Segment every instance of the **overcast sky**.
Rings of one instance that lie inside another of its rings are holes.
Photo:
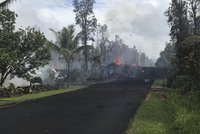
[[[122,38],[125,43],[131,47],[136,46],[141,52],[145,52],[149,57],[155,60],[159,55],[160,51],[164,49],[166,42],[170,40],[168,35],[169,31],[169,28],[166,21],[167,19],[164,15],[164,11],[168,8],[170,0],[96,0],[94,11],[99,23],[103,24],[107,24],[109,29],[111,40],[117,34]],[[44,33],[49,40],[53,40],[53,36],[49,29],[52,28],[56,30],[60,30],[64,26],[75,23],[75,17],[73,11],[72,0],[19,0],[13,3],[10,7],[11,10],[16,11],[19,16],[17,20],[17,26],[24,26],[22,27],[31,26],[39,28]],[[0,0],[1,3],[4,0]]]

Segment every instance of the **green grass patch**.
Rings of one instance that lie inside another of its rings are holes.
[[[74,86],[70,87],[66,89],[53,90],[49,91],[40,92],[38,93],[25,95],[16,97],[8,98],[4,98],[0,99],[0,107],[2,107],[15,104],[23,102],[28,101],[39,99],[46,97],[52,96],[55,95],[62,94],[68,92],[77,90],[83,88],[83,86]]]
[[[151,92],[148,96],[146,100],[139,109],[130,126],[128,130],[127,129],[127,134],[172,134],[174,133],[170,132],[169,116],[167,110],[165,99],[162,97],[162,93],[160,92]]]
[[[187,94],[182,95],[178,92],[174,91],[169,95],[167,102],[167,104],[169,108],[170,117],[171,127],[175,132],[176,130],[176,134],[200,134],[200,107],[199,100],[200,102],[199,96],[198,94],[191,92]]]
[[[161,87],[164,85],[165,80],[159,79],[160,80],[155,80],[152,86],[152,88]]]
[[[180,90],[169,90],[166,92],[165,88],[162,88],[162,85],[163,81],[161,80],[156,80],[153,85],[152,87],[160,87],[159,90],[153,90],[149,94],[147,98],[141,106],[138,111],[136,115],[130,125],[129,129],[127,130],[127,134],[200,134],[200,95],[195,92],[190,92],[186,94],[181,94]]]

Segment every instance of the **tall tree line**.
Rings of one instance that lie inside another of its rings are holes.
[[[200,22],[199,10],[200,8],[200,1],[198,0],[172,0],[170,4],[170,7],[166,10],[165,14],[168,18],[168,23],[170,27],[170,34],[169,34],[171,38],[170,44],[168,44],[163,52],[162,51],[160,57],[157,61],[157,65],[166,59],[171,62],[172,73],[169,78],[169,82],[177,81],[176,80],[176,78],[180,77],[180,76],[185,78],[186,76],[189,80],[187,82],[183,83],[183,85],[188,82],[193,82],[193,85],[197,85],[195,89],[200,89],[199,87],[200,77],[199,78],[200,72],[200,46]],[[167,55],[172,55],[169,59]],[[170,49],[172,48],[173,50]]]
[[[55,31],[51,29],[55,35],[56,39],[56,43],[51,43],[53,47],[60,55],[60,57],[64,59],[66,63],[66,67],[69,77],[71,65],[75,62],[81,61],[81,68],[85,68],[83,69],[86,70],[98,67],[105,66],[114,62],[116,58],[116,56],[120,56],[123,64],[127,64],[132,65],[130,64],[146,66],[154,64],[147,56],[145,53],[141,53],[137,50],[135,46],[132,48],[128,47],[118,35],[114,41],[109,40],[109,35],[108,28],[106,24],[102,25],[97,25],[97,20],[93,11],[94,6],[95,2],[94,0],[73,0],[74,11],[75,15],[76,24],[80,26],[81,30],[79,34],[75,36],[75,26],[71,25],[67,27],[65,27],[60,31]],[[5,11],[9,4],[16,0],[4,0],[0,5],[0,11]],[[47,56],[43,58],[45,62],[40,64],[39,63],[39,61],[30,63],[37,64],[36,68],[33,64],[30,69],[34,68],[38,69],[39,65],[43,66],[47,63],[50,57]],[[30,32],[37,33],[34,29],[30,29]],[[38,56],[35,58],[41,58],[42,61],[42,57]],[[47,42],[43,41],[43,45]],[[26,73],[30,70],[27,69]],[[83,53],[77,53],[81,51]],[[82,61],[84,61],[84,64],[82,64]],[[22,56],[23,54],[25,52],[22,52]],[[13,20],[13,24],[15,23]]]

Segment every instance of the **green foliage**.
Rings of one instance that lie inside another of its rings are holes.
[[[178,56],[180,57],[181,66],[186,73],[191,77],[193,81],[195,81],[199,82],[200,80],[200,37],[196,36],[192,36],[190,37],[189,37],[184,41],[182,43],[179,50],[180,52]]]
[[[76,20],[76,24],[80,25],[81,29],[82,27],[83,37],[81,38],[86,38],[83,36],[86,36],[87,41],[88,39],[90,40],[92,39],[91,35],[94,31],[97,25],[97,19],[96,19],[94,14],[93,9],[95,2],[95,0],[73,0],[74,10],[72,11],[74,11],[76,15],[75,20]],[[84,45],[86,45],[85,43]]]
[[[42,78],[40,77],[34,77],[30,80],[31,84],[36,84],[36,83],[40,84],[44,83],[42,82]]]
[[[9,94],[14,94],[16,92],[16,88],[14,84],[12,83],[11,82],[9,86],[8,87],[8,91],[11,93]]]
[[[16,88],[14,84],[13,83],[9,83],[11,84],[6,88],[7,87],[0,87],[0,97],[9,97],[17,95],[20,95],[24,93],[24,89],[19,87]]]
[[[167,43],[165,48],[164,51],[163,50],[160,54],[160,57],[158,59],[155,64],[157,67],[165,67],[170,68],[172,66],[171,63],[173,61],[170,61],[174,58],[175,54],[174,49],[174,45],[173,45],[169,43]]]
[[[61,60],[63,58],[66,62],[74,60],[73,59],[75,54],[80,51],[79,48],[78,43],[79,45],[80,34],[75,35],[75,30],[74,25],[69,25],[68,27],[64,27],[61,31],[57,32],[52,29],[50,29],[54,34],[56,38],[56,40],[55,44],[51,44],[53,45],[53,49],[57,51],[61,56]]]
[[[174,88],[182,89],[184,91],[182,92],[187,92],[193,90],[199,91],[200,73],[200,38],[197,36],[190,36],[181,43],[179,47],[179,52],[177,55],[177,61],[179,58],[179,62],[176,62],[176,64],[174,64],[174,66],[171,72],[171,76],[170,74],[168,80],[168,85],[169,85]],[[178,66],[177,63],[180,63]]]
[[[187,37],[191,35],[190,22],[189,18],[188,17],[188,3],[184,0],[171,0],[170,6],[165,13],[165,14],[168,18],[168,21],[167,21],[170,27],[170,33],[171,39],[173,42],[174,46],[173,50],[174,52],[173,56],[171,60],[172,69],[171,70],[170,75],[168,79],[168,85],[169,87],[176,78],[176,75],[183,75],[184,73],[180,66],[181,66],[181,62],[180,61],[181,57],[177,56],[180,54],[180,46],[181,42],[185,40]]]
[[[147,99],[142,105],[139,109],[138,112],[134,118],[134,120],[129,128],[127,132],[127,134],[199,134],[200,130],[199,125],[200,127],[200,114],[199,95],[193,92],[189,92],[188,94],[181,95],[179,90],[175,90],[169,94],[165,99],[163,97],[162,92],[151,92]]]
[[[61,31],[57,32],[52,29],[49,29],[55,34],[56,40],[55,44],[52,44],[54,50],[55,50],[61,55],[60,60],[64,60],[66,63],[67,67],[67,86],[69,86],[70,72],[70,66],[73,61],[76,54],[80,52],[83,48],[78,46],[80,37],[80,34],[74,35],[75,34],[75,30],[74,25],[69,25],[68,27],[64,27]]]
[[[172,40],[175,46],[174,56],[171,62],[172,66],[171,72],[169,77],[168,80],[168,86],[172,86],[177,88],[181,88],[181,84],[184,91],[187,87],[187,91],[191,90],[195,86],[188,87],[188,85],[192,85],[193,84],[197,87],[195,87],[195,91],[199,85],[198,83],[200,79],[199,70],[200,61],[199,56],[200,58],[199,51],[199,37],[190,35],[199,35],[200,28],[199,21],[198,10],[200,5],[200,1],[198,0],[172,0],[168,9],[165,13],[165,14],[168,18],[168,23],[171,29],[170,34]],[[190,82],[183,82],[187,79],[185,78],[187,77],[183,77],[181,76],[186,76],[191,78],[187,78]]]
[[[167,109],[165,100],[162,100],[160,93],[155,93],[151,92],[147,98],[147,100],[142,104],[137,113],[131,125],[127,131],[127,134],[173,134],[171,130],[170,132],[169,116],[167,112]]]
[[[191,79],[191,78],[186,75],[177,75],[175,79],[173,81],[171,87],[174,88],[181,90],[179,89],[181,89],[183,93],[189,92],[190,91],[194,89],[195,88],[195,84]]]
[[[199,100],[199,96],[195,93],[191,92],[188,94],[184,95],[180,95],[180,93],[176,91],[172,92],[167,100],[168,111],[170,115],[171,129],[173,129],[178,134],[199,134],[200,130],[199,125],[200,127],[200,112],[199,114],[200,109]]]
[[[3,85],[6,79],[9,75],[14,76],[16,76],[20,78],[24,78],[28,80],[32,74],[35,74],[35,70],[42,66],[47,65],[51,57],[50,56],[50,46],[44,35],[41,32],[29,27],[24,30],[22,29],[16,30],[15,27],[15,17],[17,16],[15,13],[8,10],[2,10],[0,13],[0,67],[0,72],[1,76],[0,81],[0,86],[4,86]]]
[[[33,94],[30,94],[22,96],[15,97],[9,98],[4,98],[0,99],[0,107],[10,105],[19,103],[27,101],[30,101],[43,98],[55,95],[62,94],[64,93],[73,91],[78,90],[83,88],[83,86],[74,86],[67,89],[64,89],[54,90],[42,92]]]
[[[3,87],[0,87],[0,96],[4,96],[9,97],[10,95],[10,94],[7,88]]]
[[[178,47],[183,40],[190,35],[190,29],[189,31],[190,26],[189,25],[188,15],[187,8],[188,10],[187,3],[185,0],[172,0],[168,9],[165,13],[165,14],[168,18],[168,23],[171,28],[170,33],[171,38],[176,44],[176,52],[178,49]]]
[[[106,24],[103,25],[99,24],[98,24],[96,29],[96,33],[97,39],[96,38],[97,50],[99,51],[100,59],[102,65],[105,65],[106,57],[106,56],[108,52],[106,50],[106,46],[108,43],[108,28]]]
[[[159,79],[161,80],[155,80],[152,86],[151,87],[153,88],[160,87],[160,88],[164,86],[165,86],[165,82],[167,81],[163,80]]]
[[[193,35],[200,35],[200,25],[199,20],[200,22],[200,18],[198,14],[198,13],[200,6],[200,1],[198,0],[187,0],[189,5],[188,4],[188,9],[190,20],[190,28]]]
[[[4,0],[4,1],[0,3],[0,10],[4,9],[10,4],[14,1],[16,0]]]
[[[88,67],[88,63],[89,57],[88,50],[89,52],[87,45],[88,40],[90,40],[94,41],[94,39],[92,37],[92,32],[93,34],[97,25],[97,19],[96,19],[93,11],[93,7],[95,2],[95,0],[73,0],[74,10],[74,11],[76,15],[75,19],[77,24],[81,27],[82,31],[81,32],[81,40],[84,48],[83,53],[85,60],[85,68],[87,71]]]

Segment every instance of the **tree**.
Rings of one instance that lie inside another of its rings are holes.
[[[165,13],[165,14],[168,18],[168,23],[171,28],[170,33],[171,38],[172,40],[175,44],[176,45],[175,48],[178,54],[178,48],[182,41],[190,35],[189,23],[188,16],[188,9],[186,1],[182,0],[172,0],[171,4],[170,2],[170,7],[168,9]]]
[[[4,1],[0,3],[0,10],[4,9],[10,4],[14,1],[16,0],[4,0]]]
[[[140,66],[143,66],[144,68],[147,58],[148,58],[145,53],[141,53],[140,55],[140,59],[139,63],[140,61]]]
[[[190,17],[191,21],[190,19],[191,23],[191,30],[193,35],[198,35],[200,34],[199,27],[200,29],[199,25],[200,26],[199,22],[199,18],[197,14],[199,10],[200,2],[199,0],[188,0],[189,4],[189,13]]]
[[[172,42],[174,45],[174,51],[175,55],[174,57],[172,66],[173,70],[173,77],[176,77],[176,75],[183,75],[183,69],[181,66],[181,58],[180,46],[182,42],[183,41],[192,34],[191,31],[190,23],[188,15],[188,4],[186,0],[172,0],[168,9],[165,13],[165,14],[168,18],[168,23],[171,28],[170,33],[171,38]]]
[[[100,52],[100,60],[103,65],[105,65],[106,57],[106,45],[108,42],[108,31],[107,26],[106,24],[102,25],[98,24],[96,31],[97,39],[96,38],[97,44],[97,46]]]
[[[90,56],[89,60],[91,64],[91,74],[90,78],[92,75],[92,78],[96,78],[98,76],[98,72],[99,68],[101,65],[101,59],[99,50],[96,46],[96,49],[94,46],[91,50]]]
[[[74,11],[76,15],[75,21],[76,19],[76,24],[80,25],[81,29],[82,29],[81,34],[81,40],[84,47],[83,53],[85,60],[85,68],[87,71],[88,67],[88,57],[89,59],[88,53],[88,49],[87,44],[89,40],[95,40],[92,38],[92,34],[95,30],[97,23],[97,19],[95,17],[93,10],[93,6],[95,2],[94,0],[80,0],[82,1],[77,0],[73,0],[74,10]]]
[[[84,48],[78,46],[80,37],[80,34],[75,35],[75,30],[74,25],[69,25],[68,27],[64,27],[61,31],[57,32],[52,29],[49,29],[55,34],[56,40],[55,44],[51,44],[53,45],[53,49],[57,51],[61,56],[60,59],[61,59],[65,60],[67,67],[66,65],[67,71],[67,86],[69,86],[70,70],[70,66],[74,58],[75,54],[76,54],[82,50]]]
[[[164,51],[163,50],[160,54],[160,57],[158,59],[155,64],[157,67],[165,67],[170,68],[171,66],[171,62],[173,61],[171,61],[174,56],[175,52],[174,54],[174,45],[170,44],[172,43],[167,43],[165,48]]]
[[[180,56],[182,57],[181,62],[182,63],[181,65],[184,70],[193,80],[193,81],[200,82],[200,37],[198,36],[190,36],[192,37],[188,37],[185,41],[182,42],[180,49],[181,54]]]
[[[30,80],[32,74],[35,74],[36,69],[37,69],[41,66],[47,65],[51,57],[50,56],[49,44],[44,35],[39,31],[34,30],[34,29],[29,27],[24,30],[22,29],[16,30],[15,28],[15,24],[16,14],[6,9],[7,10],[2,10],[0,13],[0,77],[0,86],[4,86],[3,85],[8,76],[16,76],[20,78],[23,78],[27,80]]]

